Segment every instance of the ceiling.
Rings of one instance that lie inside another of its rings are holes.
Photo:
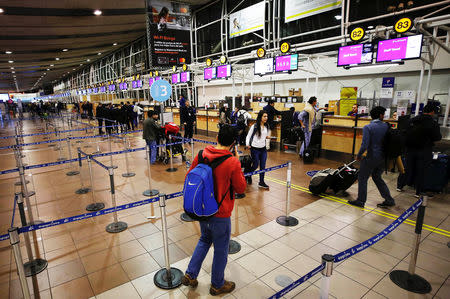
[[[0,6],[4,11],[0,16],[0,92],[17,91],[28,91],[60,78],[68,72],[72,72],[145,34],[145,0],[128,0],[124,1],[112,0],[18,0],[0,1]],[[96,9],[103,11],[100,16],[93,15]],[[10,50],[12,54],[5,53]]]

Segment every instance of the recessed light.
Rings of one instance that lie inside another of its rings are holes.
[[[14,67],[10,67],[10,69],[14,70]]]
[[[95,10],[94,13],[94,15],[99,16],[103,13],[102,12],[101,10]]]
[[[340,15],[336,15],[333,17],[337,20],[341,20],[342,18],[342,16]]]
[[[12,71],[12,73],[15,73],[15,71]]]
[[[373,27],[375,26],[369,26],[366,28],[371,29],[375,28]]]
[[[115,46],[119,44],[116,42],[112,44],[114,45],[112,46]]]
[[[61,51],[66,52],[68,51],[68,49],[64,49]]]
[[[0,14],[3,13],[4,13],[4,9],[0,8]]]
[[[91,59],[87,59],[88,63],[90,60]]]
[[[14,63],[14,61],[10,60],[9,59],[8,63]]]
[[[96,55],[101,55],[103,53],[100,52]]]
[[[5,51],[5,54],[12,54],[12,51]]]
[[[61,59],[59,58],[55,58],[57,61]]]
[[[52,67],[55,65],[53,64],[49,65]]]
[[[48,72],[50,69],[47,69]]]
[[[84,64],[80,63],[80,67],[81,66]]]
[[[75,68],[72,69],[75,70]]]

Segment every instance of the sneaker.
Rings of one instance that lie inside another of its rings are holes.
[[[190,274],[185,274],[181,279],[181,283],[186,286],[191,286],[192,288],[196,288],[198,284],[198,283],[197,279],[193,279],[188,275]]]
[[[269,186],[264,182],[260,182],[258,185],[258,187],[266,189],[269,189]]]
[[[396,191],[399,192],[403,192],[403,189],[401,188],[396,188]]]
[[[230,281],[225,281],[224,285],[220,288],[216,288],[212,285],[211,284],[210,290],[210,294],[214,296],[226,293],[230,293],[231,292],[235,289],[235,283]]]
[[[377,207],[381,208],[385,208],[395,206],[395,202],[382,201],[384,202],[377,204]]]
[[[415,194],[414,197],[419,198],[420,198],[420,195],[419,194]]]
[[[364,206],[365,204],[357,200],[350,200],[347,202],[351,205],[359,207],[364,208]]]

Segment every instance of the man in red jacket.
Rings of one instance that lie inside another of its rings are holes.
[[[182,280],[183,285],[190,286],[194,288],[198,285],[197,277],[203,261],[207,254],[211,245],[214,244],[214,254],[211,275],[211,280],[210,295],[217,295],[232,292],[236,286],[234,282],[224,280],[224,272],[226,268],[231,230],[231,222],[230,218],[234,207],[234,193],[244,193],[246,186],[246,181],[243,174],[239,160],[238,152],[234,152],[234,157],[229,158],[215,168],[213,172],[214,184],[214,190],[216,198],[224,198],[223,202],[218,211],[214,216],[204,221],[200,221],[201,235],[185,274]],[[231,155],[230,151],[234,146],[236,136],[236,132],[234,128],[228,125],[225,125],[220,128],[217,139],[218,145],[214,147],[210,145],[203,150],[203,157],[210,162],[225,155]],[[194,160],[188,172],[198,165],[198,155]]]

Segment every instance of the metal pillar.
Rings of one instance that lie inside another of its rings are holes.
[[[10,237],[10,243],[13,249],[13,252],[17,268],[17,270],[22,291],[23,296],[25,299],[29,299],[31,298],[28,285],[27,279],[26,279],[22,256],[20,246],[20,240],[17,227],[13,227],[8,229],[9,239]]]
[[[289,160],[287,170],[286,195],[286,215],[284,216],[278,216],[276,220],[278,224],[285,226],[294,226],[298,225],[298,221],[295,217],[291,216],[289,216],[290,209],[291,189],[292,164]]]
[[[151,160],[150,155],[151,153],[149,144],[148,146],[147,144],[146,149],[148,172],[148,177],[149,189],[144,191],[143,194],[143,195],[147,197],[152,196],[159,194],[159,191],[155,189],[152,189],[151,172]],[[153,150],[157,150],[156,146]]]
[[[89,192],[90,190],[90,189],[86,187],[85,188],[83,183],[82,168],[82,162],[80,149],[78,146],[77,150],[78,154],[78,162],[80,182],[80,188],[75,191],[76,194],[85,194]]]
[[[114,222],[107,225],[106,227],[106,231],[110,233],[118,233],[123,231],[126,230],[128,226],[126,222],[118,221],[117,213],[118,212],[114,210],[113,214]],[[109,168],[110,186],[111,198],[112,202],[112,206],[115,210],[116,207],[115,192],[114,175],[114,171],[113,168]]]
[[[95,191],[93,183],[92,163],[91,161],[92,157],[93,156],[89,155],[87,157],[87,161],[89,170],[90,182],[91,193],[92,203],[87,206],[86,209],[88,211],[97,211],[103,209],[105,206],[105,204],[101,202],[95,202]]]
[[[322,264],[325,264],[325,268],[322,271],[322,276],[320,294],[320,299],[327,299],[329,298],[329,294],[330,278],[333,272],[334,262],[334,255],[325,254],[323,255],[322,256]]]
[[[420,75],[418,88],[416,96],[416,106],[415,113],[413,114],[417,115],[419,114],[419,110],[420,104],[422,100],[421,99],[423,78],[424,76],[425,63],[423,60],[422,63]]]

